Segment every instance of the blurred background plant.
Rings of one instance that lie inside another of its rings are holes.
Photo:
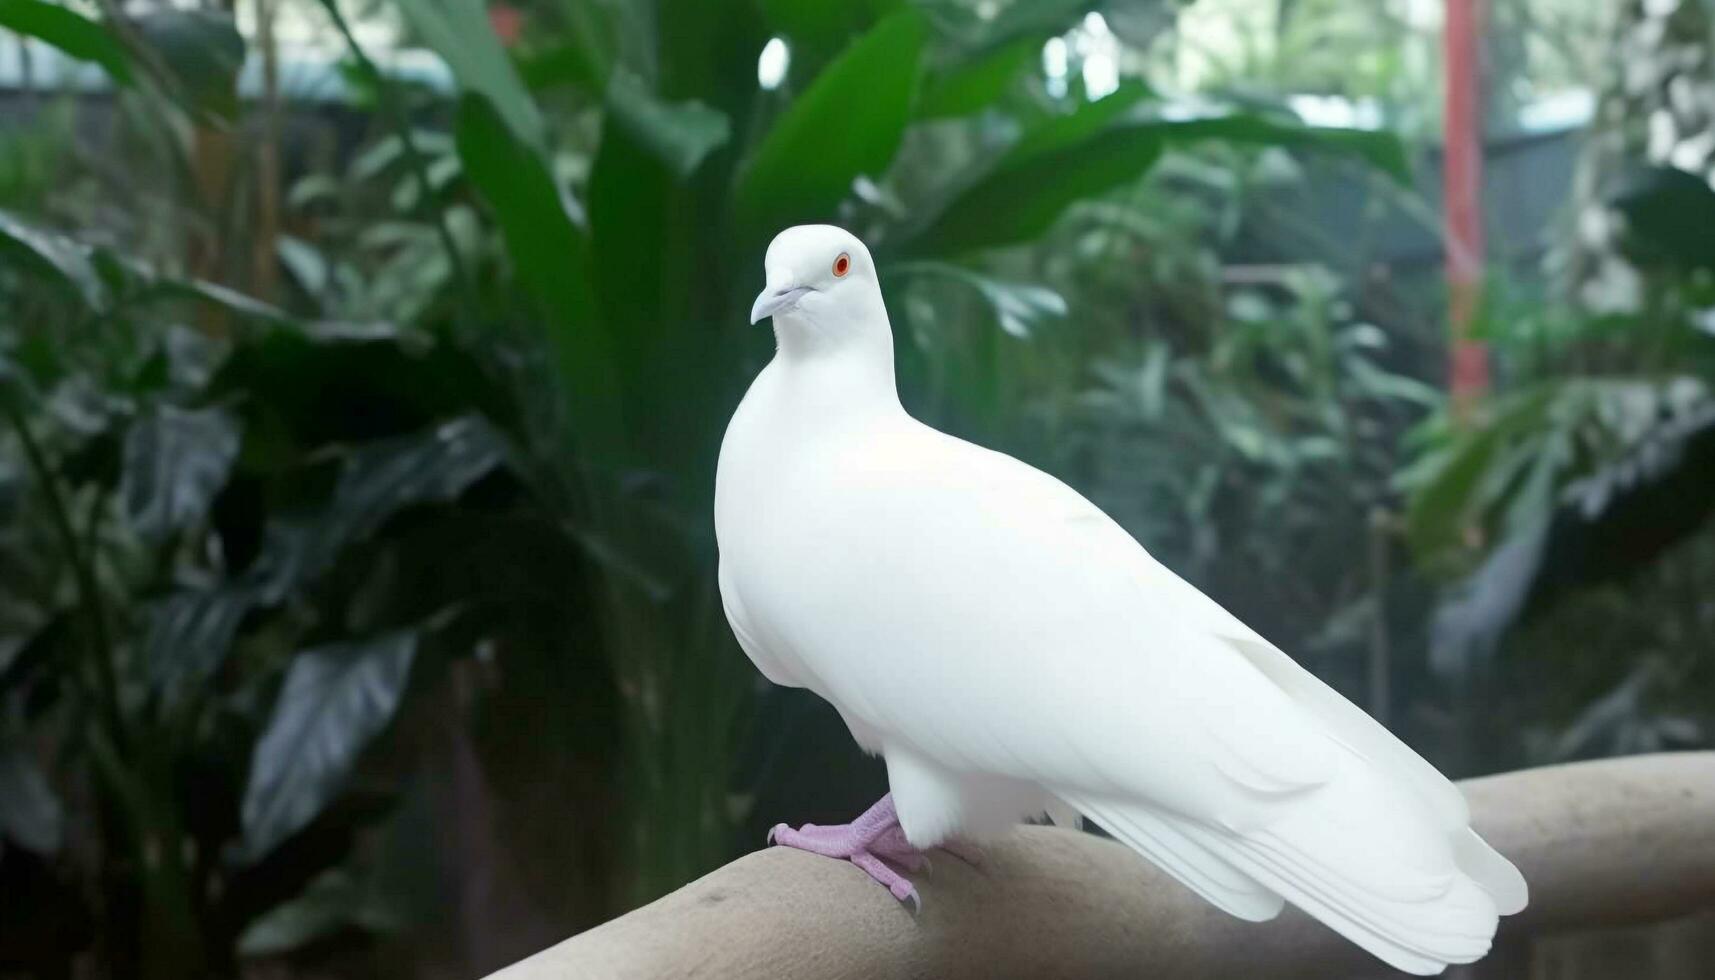
[[[871,242],[890,294],[907,404],[927,420],[1047,467],[1085,491],[1157,554],[1456,773],[1710,741],[1708,477],[1715,455],[1709,352],[1714,256],[1697,228],[1715,226],[1707,4],[1627,2],[1610,18],[1575,0],[1494,0],[1488,45],[1493,266],[1480,321],[1500,382],[1477,406],[1448,405],[1438,239],[1439,4],[1401,0],[1359,8],[1316,0],[965,0],[552,2],[270,0],[197,6],[0,2],[0,312],[0,889],[33,898],[0,911],[0,973],[159,977],[236,975],[471,976],[666,891],[755,845],[777,819],[833,821],[870,802],[883,780],[820,701],[763,684],[730,640],[716,595],[709,502],[720,431],[771,342],[744,322],[769,237],[788,223],[837,220]]]

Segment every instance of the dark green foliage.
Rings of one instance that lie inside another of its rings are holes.
[[[54,855],[62,844],[64,818],[61,803],[42,775],[31,752],[22,746],[0,743],[0,837],[7,843],[44,855]]]
[[[244,63],[246,44],[237,30],[231,14],[214,10],[164,8],[152,10],[134,20],[139,41],[152,50],[144,62],[163,72],[157,80],[183,106],[198,116],[233,122],[238,114],[237,76]]]
[[[391,719],[401,700],[418,643],[414,632],[402,630],[369,640],[303,650],[293,658],[271,717],[256,747],[242,807],[246,859],[257,860],[319,814],[340,790],[360,751]]]
[[[42,0],[0,0],[0,24],[20,35],[39,39],[72,57],[98,64],[117,82],[124,84],[131,81],[130,64],[120,44],[99,24],[68,8]]]
[[[1642,261],[1668,264],[1682,271],[1715,272],[1715,244],[1707,230],[1715,226],[1715,190],[1706,179],[1669,167],[1636,168],[1622,175],[1609,192],[1608,202],[1626,216],[1629,226],[1629,242]]]
[[[182,531],[205,516],[217,492],[225,484],[241,440],[237,421],[230,412],[218,407],[186,411],[170,404],[160,404],[127,429],[121,459],[122,482],[119,490],[128,520],[145,542],[158,546],[170,535]]]
[[[1484,560],[1437,613],[1434,643],[1441,669],[1453,674],[1467,668],[1466,658],[1491,656],[1505,631],[1524,616],[1543,609],[1565,593],[1624,578],[1655,561],[1665,549],[1700,529],[1715,506],[1715,496],[1707,492],[1715,478],[1715,407],[1703,401],[1686,412],[1651,426],[1618,458],[1568,484],[1548,500],[1530,499],[1515,505],[1521,521]]]
[[[19,277],[54,310],[85,323],[84,333],[53,347],[34,342],[54,321],[6,337],[0,567],[6,569],[0,690],[0,835],[124,897],[100,907],[107,953],[151,977],[226,973],[242,931],[246,949],[278,951],[341,926],[394,929],[416,921],[377,880],[394,873],[353,841],[378,823],[377,806],[349,793],[414,689],[432,689],[449,664],[483,644],[522,643],[523,658],[563,653],[564,626],[545,631],[537,607],[562,605],[554,592],[519,584],[564,579],[585,553],[577,538],[533,507],[503,425],[518,417],[482,359],[442,335],[300,322],[275,308],[219,288],[162,274],[12,219],[5,231],[15,250],[0,272]],[[91,865],[61,849],[67,823],[101,834],[116,859]],[[224,339],[177,325],[188,300],[239,316]],[[102,304],[65,285],[85,268],[104,270]],[[532,548],[478,546],[505,524],[535,543]],[[66,810],[62,787],[90,785],[99,808]],[[184,842],[150,863],[116,857],[153,850],[161,839]],[[450,552],[461,555],[459,576],[434,571]],[[5,860],[0,878],[25,871]]]

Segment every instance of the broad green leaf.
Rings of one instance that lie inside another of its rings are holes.
[[[526,86],[534,92],[563,85],[598,94],[605,89],[606,79],[591,62],[580,45],[572,40],[517,55],[515,62],[517,72]]]
[[[452,500],[506,462],[507,449],[504,437],[480,416],[466,416],[421,432],[366,444],[348,452],[330,499],[313,520],[271,525],[264,549],[246,583],[256,588],[261,601],[271,603],[330,567],[344,549],[366,539],[398,512],[412,505]]]
[[[973,114],[995,103],[1017,79],[1036,63],[1040,56],[1041,42],[1034,38],[1024,38],[968,60],[956,62],[943,71],[932,73],[925,83],[922,96],[916,107],[916,118],[929,119]]]
[[[725,115],[697,101],[670,103],[659,100],[644,87],[642,82],[628,71],[617,71],[607,87],[607,106],[614,119],[638,142],[665,164],[676,178],[682,180],[690,175],[710,153],[726,143],[730,135],[730,125]]]
[[[62,841],[64,817],[61,804],[37,766],[32,754],[22,745],[0,741],[0,834],[25,849],[44,856],[51,856],[59,850]]]
[[[242,584],[206,590],[179,592],[149,604],[144,611],[144,630],[142,652],[150,688],[170,706],[178,703],[188,691],[196,689],[217,672],[232,649],[241,622],[257,602],[256,590]]]
[[[668,241],[685,233],[676,223],[684,217],[673,209],[688,195],[665,162],[640,140],[637,131],[621,122],[618,113],[610,111],[603,121],[600,148],[593,162],[588,187],[591,246],[589,261],[602,324],[614,341],[607,370],[625,379],[627,390],[650,390],[642,384],[655,343],[673,327],[668,313],[688,279],[678,267]]]
[[[884,20],[833,60],[775,122],[744,169],[734,195],[740,225],[751,240],[762,239],[789,225],[830,218],[858,175],[882,173],[893,158],[911,116],[925,34],[922,15],[907,9]]]
[[[1668,167],[1649,167],[1632,170],[1619,179],[1606,198],[1627,217],[1627,241],[1640,259],[1665,261],[1689,270],[1715,270],[1715,245],[1709,230],[1715,227],[1715,188],[1703,177]]]
[[[241,809],[245,855],[253,862],[312,821],[339,793],[360,752],[390,722],[404,692],[417,646],[417,633],[403,630],[360,642],[336,644],[305,650],[294,657],[271,717],[255,749]]]
[[[237,78],[245,58],[245,44],[230,14],[213,10],[158,7],[135,18],[136,29],[143,41],[151,47],[171,76],[172,94],[193,111],[231,121],[238,116]]]
[[[132,425],[124,438],[121,469],[121,496],[129,521],[144,540],[155,545],[203,518],[226,479],[240,447],[239,421],[225,409],[184,410],[164,403]]]
[[[520,284],[539,302],[563,373],[570,385],[578,434],[592,452],[612,454],[624,445],[618,385],[612,371],[614,344],[597,309],[590,280],[589,247],[583,231],[574,221],[572,206],[541,157],[527,143],[514,136],[485,98],[470,93],[460,100],[456,124],[456,143],[468,179],[492,208]]]
[[[609,120],[622,124],[633,139],[650,149],[680,180],[692,173],[709,154],[726,143],[730,137],[730,122],[725,114],[697,100],[673,102],[658,98],[635,73],[623,68],[615,69],[610,77],[598,78],[586,73],[591,69],[575,48],[567,45],[522,65],[531,88],[564,82],[573,84],[603,98]]]
[[[0,26],[25,36],[36,38],[74,58],[99,64],[118,84],[129,84],[132,80],[130,64],[124,49],[103,26],[64,6],[39,0],[0,0]]]
[[[1409,172],[1400,142],[1389,133],[1309,127],[1246,113],[1190,118],[1139,117],[1136,108],[1148,95],[1147,89],[1136,85],[1030,130],[983,176],[962,186],[906,247],[913,254],[953,253],[1014,243],[1042,234],[1068,205],[1138,178],[1150,169],[1167,146],[1209,140],[1323,150],[1354,155],[1400,179]]]
[[[1080,199],[1098,194],[1146,173],[1163,152],[1159,138],[1139,138],[1122,131],[1109,131],[1064,151],[1043,153],[997,170],[956,196],[906,247],[913,254],[953,254],[1030,239],[1045,232],[1068,206]]]
[[[805,52],[833,52],[903,5],[903,0],[758,0],[763,19],[771,32],[784,37],[795,47]]]
[[[999,161],[999,169],[1021,165],[1033,159],[1073,148],[1115,125],[1137,106],[1153,97],[1151,88],[1140,81],[1128,79],[1122,82],[1115,91],[1101,99],[1081,104],[1071,112],[1051,117],[1028,130],[1008,150]]]
[[[88,309],[94,312],[106,311],[109,303],[109,290],[91,260],[91,249],[69,238],[39,229],[0,209],[0,257],[15,259],[33,271],[45,273],[80,299]]]
[[[1402,184],[1410,182],[1411,170],[1403,143],[1391,132],[1351,128],[1309,126],[1297,121],[1244,112],[1183,119],[1163,119],[1138,123],[1132,128],[1140,132],[1158,132],[1162,138],[1180,144],[1203,140],[1216,140],[1256,146],[1271,146],[1345,155],[1358,159]]]
[[[399,6],[413,30],[445,60],[466,93],[480,94],[500,117],[516,138],[534,149],[545,145],[544,124],[539,110],[490,25],[484,4],[478,0],[400,0]]]

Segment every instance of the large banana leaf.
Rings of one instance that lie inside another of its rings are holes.
[[[1206,140],[1318,150],[1354,156],[1399,180],[1410,171],[1401,144],[1391,133],[1316,127],[1247,111],[1176,119],[1151,110],[1144,85],[1132,82],[1105,98],[1049,121],[1024,134],[1015,147],[978,176],[961,183],[904,246],[913,254],[957,253],[1020,242],[1044,233],[1069,204],[1111,189],[1146,174],[1168,146]]]
[[[912,114],[926,30],[922,15],[907,9],[885,19],[836,57],[777,119],[741,174],[733,202],[745,239],[753,242],[789,225],[831,218],[859,175],[883,173],[894,156]]]
[[[503,117],[483,94],[467,93],[458,103],[455,141],[468,178],[491,207],[518,279],[540,307],[563,373],[570,384],[576,407],[573,424],[588,450],[597,454],[614,454],[624,442],[619,382],[613,370],[615,344],[597,308],[591,283],[588,239],[574,219],[574,208],[539,153],[507,125]]]

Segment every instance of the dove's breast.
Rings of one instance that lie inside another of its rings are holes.
[[[774,683],[826,692],[802,652],[780,629],[780,613],[802,600],[805,548],[813,552],[825,535],[826,512],[816,502],[827,494],[816,484],[831,454],[839,454],[848,427],[800,404],[778,362],[759,374],[730,421],[722,445],[717,468],[714,515],[720,565],[718,581],[726,615],[740,645],[762,673]]]

